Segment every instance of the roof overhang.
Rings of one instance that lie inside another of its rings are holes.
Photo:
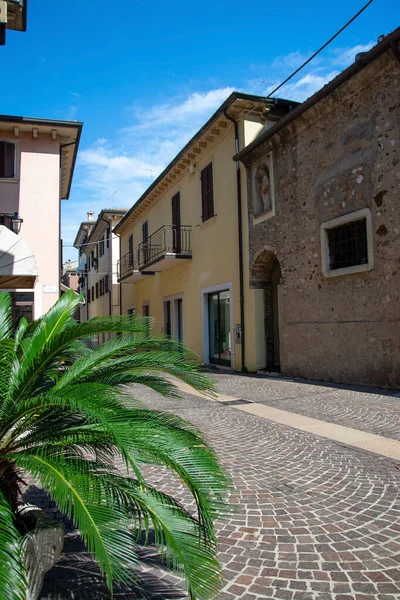
[[[134,224],[149,207],[177,181],[190,166],[197,162],[202,155],[233,127],[232,119],[236,121],[250,113],[264,115],[265,107],[275,107],[286,112],[297,106],[297,102],[275,98],[268,99],[264,97],[237,92],[233,92],[196,134],[191,139],[124,216],[114,229],[115,234],[120,235]]]
[[[97,219],[91,224],[93,225],[87,240],[86,239],[85,245],[99,241],[106,228],[111,224],[113,220],[124,216],[129,209],[123,208],[120,209],[103,209],[99,214]],[[86,247],[85,248],[83,251],[85,251]]]
[[[23,238],[17,235],[5,226],[0,226],[0,289],[31,289],[35,286],[37,275],[38,275],[34,255]]]
[[[17,140],[20,133],[29,133],[40,139],[40,136],[48,136],[59,141],[60,147],[61,173],[60,194],[60,199],[68,199],[70,192],[83,123],[76,121],[69,121],[38,119],[18,116],[0,115],[0,131],[11,131]]]

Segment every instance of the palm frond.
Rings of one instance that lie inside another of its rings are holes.
[[[132,537],[127,530],[127,511],[126,507],[114,505],[104,494],[100,478],[95,479],[82,472],[82,465],[86,464],[85,461],[75,464],[64,457],[56,456],[34,454],[23,451],[11,456],[16,465],[31,473],[33,477],[38,479],[43,487],[55,500],[60,510],[73,519],[89,552],[95,556],[102,573],[105,575],[109,589],[112,591],[114,581],[129,582],[129,569],[137,563]]]
[[[11,509],[0,489],[0,590],[0,596],[2,600],[26,600],[26,575],[23,563],[20,539],[20,535],[15,526],[14,521],[14,516]]]
[[[10,294],[4,292],[0,292],[0,340],[11,337],[12,333],[12,319],[11,298]]]

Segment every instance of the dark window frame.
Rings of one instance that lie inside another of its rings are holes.
[[[97,282],[95,283],[96,295],[96,299],[100,298],[99,297],[99,282]]]
[[[133,233],[129,235],[128,242],[128,252],[129,252],[128,256],[128,260],[129,266],[133,266],[134,262],[133,257]]]
[[[109,285],[109,275],[105,275],[104,282],[104,286],[105,294],[109,293],[110,290]]]
[[[99,255],[100,257],[104,255],[105,251],[105,244],[104,233],[103,236],[99,242]]]
[[[202,221],[204,222],[214,217],[215,216],[214,203],[214,196],[213,173],[213,163],[211,162],[207,165],[201,171],[200,177],[201,181],[201,188],[202,210]]]
[[[0,140],[0,180],[5,179],[7,180],[12,179],[17,179],[17,143],[13,141],[7,140]]]
[[[359,219],[353,220],[337,226],[326,229],[329,252],[329,265],[330,271],[334,271],[368,264],[369,260],[368,249],[368,240],[367,219],[364,217]]]

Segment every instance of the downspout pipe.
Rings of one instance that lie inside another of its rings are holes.
[[[245,313],[244,290],[244,275],[243,252],[243,231],[242,208],[241,175],[241,170],[239,162],[236,162],[237,197],[238,229],[239,268],[240,307],[240,323],[242,335],[241,344],[241,372],[245,372],[246,368],[245,341]],[[235,119],[228,115],[226,108],[223,115],[234,124],[235,142],[235,154],[239,153],[239,128],[238,123]]]

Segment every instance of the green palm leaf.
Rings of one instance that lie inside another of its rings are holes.
[[[176,416],[146,408],[134,394],[140,394],[140,387],[130,388],[131,384],[144,385],[167,397],[176,397],[180,394],[172,378],[177,378],[209,395],[215,394],[215,389],[208,379],[197,370],[198,358],[178,342],[150,335],[151,320],[132,316],[101,317],[77,325],[72,316],[80,299],[66,293],[47,314],[33,324],[21,321],[13,337],[11,333],[11,306],[8,297],[0,293],[0,489],[3,493],[1,473],[7,471],[15,479],[7,482],[7,496],[12,504],[18,495],[18,471],[29,472],[51,494],[61,510],[73,518],[89,551],[95,556],[111,590],[114,582],[131,583],[138,563],[137,541],[140,536],[154,530],[158,551],[175,571],[186,578],[191,598],[209,600],[219,592],[221,574],[216,558],[216,543],[214,521],[226,512],[227,479],[213,451],[201,433],[191,424]],[[194,512],[190,513],[174,499],[149,485],[143,467],[146,463],[168,468],[186,489]],[[0,553],[10,560],[3,533],[15,518],[12,508],[7,505],[0,510]],[[113,333],[111,340],[95,349],[88,347],[84,340],[101,333]],[[0,577],[0,598],[8,599],[6,582]],[[9,537],[9,543],[21,546],[15,526]],[[126,466],[122,474],[113,466],[116,459]],[[14,594],[26,584],[18,576]]]
[[[14,520],[14,516],[9,506],[0,490],[0,596],[2,600],[26,600],[26,576],[22,558],[20,536],[15,526]]]

